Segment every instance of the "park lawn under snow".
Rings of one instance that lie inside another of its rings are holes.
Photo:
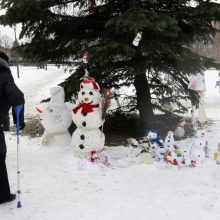
[[[71,146],[59,146],[41,147],[39,138],[32,139],[23,136],[21,140],[22,170],[22,209],[16,209],[16,202],[0,206],[0,220],[81,220],[85,219],[96,220],[199,220],[219,220],[220,212],[219,206],[220,202],[220,168],[212,158],[213,152],[220,141],[220,96],[214,87],[217,76],[217,71],[211,70],[206,72],[207,87],[206,110],[209,118],[215,123],[207,128],[209,145],[212,151],[211,158],[199,167],[177,169],[176,167],[166,168],[162,167],[156,163],[151,165],[143,165],[132,162],[127,156],[128,149],[122,146],[108,148],[112,164],[111,168],[94,165],[88,163],[86,169],[81,171],[78,170]],[[51,66],[47,72],[30,67],[22,67],[21,72],[22,79],[16,80],[20,87],[26,94],[26,109],[28,114],[32,115],[36,114],[34,109],[41,99],[49,97],[49,89],[69,75]],[[10,133],[6,133],[8,149],[7,163],[12,192],[16,192],[16,137]],[[193,139],[185,139],[178,143],[181,146],[190,147]]]

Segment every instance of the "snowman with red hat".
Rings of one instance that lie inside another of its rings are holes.
[[[102,153],[104,148],[105,137],[99,128],[103,125],[101,99],[100,88],[98,84],[93,77],[87,77],[83,79],[80,85],[80,90],[78,94],[78,103],[76,107],[72,111],[72,118],[77,127],[75,131],[72,136],[72,144],[74,148],[74,152],[76,157],[90,160],[91,162],[95,162],[98,157],[98,155]]]

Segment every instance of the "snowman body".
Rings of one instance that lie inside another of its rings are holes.
[[[201,138],[197,138],[194,143],[193,146],[191,153],[191,157],[195,164],[198,165],[204,162],[205,160],[205,154],[206,140],[205,140]]]
[[[71,110],[69,108],[67,103],[64,103],[65,98],[64,89],[61,87],[52,87],[50,90],[51,95],[51,99],[50,102],[46,108],[42,111],[40,116],[42,125],[44,127],[45,131],[43,137],[42,144],[45,145],[52,145],[69,144],[71,141],[71,137],[68,130],[72,122],[71,114]]]
[[[174,137],[174,133],[172,131],[168,131],[168,133],[166,137],[164,142],[164,146],[166,151],[175,151],[174,144],[175,144]]]
[[[71,113],[70,109],[65,105],[61,107],[61,106],[48,105],[47,107],[41,115],[42,122],[41,120],[41,122],[45,130],[43,137],[42,144],[45,145],[49,145],[53,144],[57,145],[62,144],[69,144],[71,141],[71,137],[68,131],[68,129],[70,126],[72,122]]]
[[[79,102],[77,106],[73,109],[72,116],[72,121],[76,124],[77,128],[72,136],[72,145],[74,148],[74,153],[76,157],[82,158],[91,159],[91,154],[94,154],[94,151],[97,154],[101,153],[103,149],[105,140],[105,136],[104,135],[99,128],[102,126],[103,122],[102,118],[101,97],[97,83],[96,83],[94,87],[94,81],[90,82],[85,81],[87,82],[81,83],[80,88],[81,88],[78,95]]]

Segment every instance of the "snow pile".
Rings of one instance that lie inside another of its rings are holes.
[[[112,167],[99,166],[95,164],[86,164],[86,168],[81,171],[77,169],[77,162],[73,154],[73,150],[70,145],[60,146],[55,146],[51,148],[45,148],[40,145],[40,138],[34,139],[27,137],[22,137],[21,143],[22,161],[22,199],[23,209],[16,209],[16,202],[2,206],[0,206],[0,219],[5,220],[59,220],[61,219],[70,220],[74,219],[79,220],[89,219],[96,220],[119,220],[123,219],[130,220],[143,220],[147,219],[156,220],[198,220],[219,220],[220,212],[219,208],[220,198],[220,168],[213,159],[213,153],[218,147],[220,128],[220,117],[219,113],[220,105],[220,96],[217,88],[215,91],[215,76],[217,72],[213,70],[206,73],[207,87],[206,109],[208,118],[215,120],[213,125],[207,127],[207,140],[211,149],[210,155],[210,159],[206,159],[204,163],[197,167],[179,169],[174,166],[170,168],[162,168],[156,163],[150,165],[142,164],[137,164],[128,157],[128,148],[122,147],[109,147],[108,152],[110,156]],[[32,110],[35,106],[36,100],[40,100],[42,93],[37,91],[47,89],[50,82],[42,76],[35,80],[30,84],[19,84],[23,89],[29,92],[28,96],[27,108]],[[8,148],[8,157],[7,162],[12,191],[16,192],[16,137],[6,133]],[[179,140],[178,145],[188,149],[191,147],[192,139]],[[48,74],[55,82],[60,80],[59,74],[52,75],[52,71]]]

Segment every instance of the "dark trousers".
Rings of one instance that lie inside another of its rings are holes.
[[[8,200],[10,197],[10,190],[8,178],[6,164],[5,162],[6,158],[6,152],[2,151],[1,150],[1,149],[5,149],[5,144],[4,133],[2,137],[2,133],[4,132],[0,132],[1,133],[0,138],[0,202],[2,202]]]

